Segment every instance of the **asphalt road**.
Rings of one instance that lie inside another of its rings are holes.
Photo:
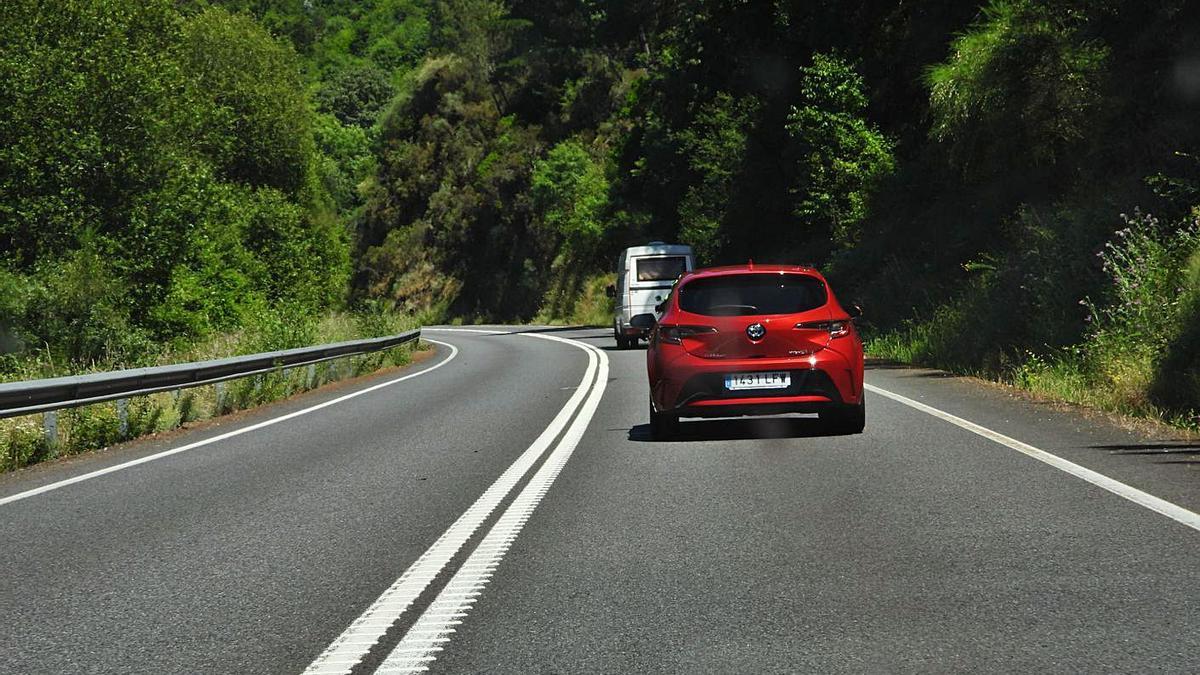
[[[598,672],[1197,671],[1200,660],[1200,446],[1144,436],[1096,418],[1010,396],[1002,390],[921,370],[871,368],[867,430],[859,436],[825,436],[813,418],[684,421],[680,440],[653,443],[647,423],[644,351],[616,351],[606,331],[549,329],[529,335],[426,331],[441,344],[435,357],[412,367],[260,409],[234,420],[0,478],[0,673],[201,673],[402,672]],[[1125,497],[995,440],[880,393],[907,397],[1117,482]],[[223,438],[217,436],[337,400],[277,423]],[[154,459],[68,484],[62,482],[140,458]],[[1167,500],[1175,516],[1147,508],[1138,494]]]

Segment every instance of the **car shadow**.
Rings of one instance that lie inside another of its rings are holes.
[[[824,437],[841,435],[831,431],[816,418],[787,417],[783,418],[768,418],[702,419],[681,421],[678,435],[667,441],[655,441],[649,424],[640,424],[629,428],[628,439],[635,442],[687,442]]]
[[[600,346],[599,348],[605,351],[617,352],[632,351],[645,351],[648,346],[644,343],[639,343],[637,346],[629,348],[621,348],[615,345],[608,345]]]

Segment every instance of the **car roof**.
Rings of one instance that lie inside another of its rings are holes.
[[[764,264],[746,263],[748,264],[713,267],[694,270],[682,276],[680,280],[741,274],[797,273],[815,277],[824,281],[823,276],[814,268],[810,266],[775,264]]]

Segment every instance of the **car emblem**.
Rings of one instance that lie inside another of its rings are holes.
[[[766,328],[760,323],[753,323],[746,328],[746,333],[751,340],[759,340],[766,334]]]

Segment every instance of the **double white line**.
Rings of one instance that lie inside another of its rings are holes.
[[[306,670],[306,675],[348,674],[432,582],[562,433],[562,437],[545,461],[460,568],[381,665],[376,673],[412,673],[426,670],[485,587],[494,570],[575,449],[602,398],[608,378],[608,358],[601,350],[581,342],[544,334],[526,333],[521,335],[570,344],[588,353],[588,366],[576,390],[543,433],[529,447],[372,605],[320,654]],[[465,332],[498,333],[504,332],[460,329]]]

